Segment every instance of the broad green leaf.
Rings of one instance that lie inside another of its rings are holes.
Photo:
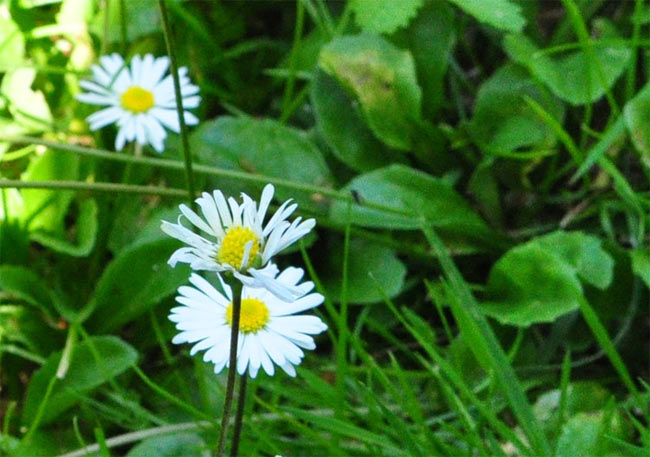
[[[109,43],[114,43],[122,40],[122,17],[125,22],[126,28],[126,37],[127,41],[131,42],[147,35],[161,31],[162,29],[157,0],[139,0],[137,1],[130,1],[118,2],[111,4],[110,8],[99,8],[98,13],[90,25],[90,30],[99,37],[104,37],[103,30],[106,11],[109,11],[109,22],[108,32],[106,38]],[[124,6],[124,10],[122,13],[120,4]]]
[[[379,34],[385,33],[390,34],[394,32],[399,28],[404,27],[415,17],[419,9],[423,4],[425,0],[402,0],[398,1],[390,0],[351,0],[349,6],[355,13],[356,22],[362,30],[372,33]]]
[[[358,100],[367,123],[377,137],[389,146],[398,149],[407,150],[411,148],[417,125],[421,118],[421,91],[417,83],[414,61],[412,55],[407,51],[401,50],[381,37],[367,34],[353,36],[345,36],[328,43],[321,51],[319,61],[321,68],[334,77]]]
[[[546,111],[559,121],[563,120],[564,112],[563,107],[556,99],[541,91],[535,82],[524,69],[507,63],[498,70],[481,86],[476,99],[474,111],[471,121],[467,126],[472,137],[480,145],[485,145],[498,150],[511,151],[521,148],[534,146],[549,147],[555,143],[556,137],[552,130],[533,110],[523,99],[526,95],[542,105]]]
[[[225,116],[204,123],[191,134],[192,149],[203,163],[208,165],[280,178],[292,181],[328,187],[333,180],[320,150],[304,136],[301,131],[285,126],[274,120],[268,119],[236,118]],[[251,197],[258,198],[262,185],[246,185],[239,180],[219,178],[214,180],[214,187],[223,190],[228,194],[236,196],[243,190],[251,192]],[[292,198],[304,205],[312,204],[312,196],[277,188],[276,193],[279,200]]]
[[[611,284],[613,275],[614,261],[610,255],[602,248],[600,239],[580,232],[570,232],[559,231],[537,238],[534,242],[544,249],[556,255],[569,265],[574,268],[581,280],[600,289],[605,289]]]
[[[349,219],[352,224],[368,227],[399,229],[417,229],[420,225],[419,216],[423,216],[434,226],[456,233],[472,236],[482,236],[490,231],[483,220],[472,210],[467,202],[444,180],[402,165],[391,165],[391,166],[358,176],[348,183],[343,190],[349,192],[353,191],[360,197],[361,205],[351,204],[349,211]],[[348,219],[348,203],[337,201],[332,204],[330,215],[333,220],[344,225]],[[370,202],[408,213],[419,212],[413,216],[382,212],[364,206],[363,202]]]
[[[521,326],[526,326],[540,322],[551,322],[558,317],[579,307],[583,292],[579,279],[600,289],[606,289],[612,282],[614,270],[614,260],[601,246],[601,242],[598,238],[579,232],[565,232],[559,231],[531,240],[512,249],[496,262],[489,274],[484,311],[504,323]]]
[[[13,264],[18,265],[27,263],[27,259],[29,246],[29,234],[21,220],[24,212],[24,205],[22,197],[17,189],[10,188],[0,189],[0,259],[3,264]]]
[[[521,13],[521,7],[515,3],[509,0],[449,0],[468,14],[475,17],[479,21],[487,24],[499,29],[514,32],[521,31],[526,22]]]
[[[624,110],[624,117],[626,126],[632,140],[637,149],[641,152],[645,159],[650,158],[650,130],[648,126],[650,122],[650,85],[646,85],[640,92],[625,105]]]
[[[169,238],[160,228],[161,220],[174,221],[177,219],[180,213],[177,206],[171,207],[161,206],[151,207],[151,205],[146,205],[143,199],[134,198],[124,202],[120,209],[119,213],[113,222],[113,226],[109,236],[108,246],[114,254],[125,248],[133,247],[138,244],[142,244]]]
[[[645,248],[638,248],[630,253],[632,261],[632,268],[635,274],[639,276],[643,280],[647,287],[650,287],[650,252]]]
[[[330,146],[337,158],[350,167],[359,171],[366,171],[389,165],[393,160],[391,156],[399,155],[391,152],[378,140],[374,137],[370,129],[364,124],[356,102],[352,100],[336,82],[332,77],[321,71],[316,71],[311,84],[311,98],[319,129]]]
[[[55,314],[52,297],[42,278],[31,270],[24,267],[8,265],[2,265],[0,268],[0,291],[4,295],[22,300],[42,310],[51,315]]]
[[[395,34],[393,40],[398,46],[410,49],[415,61],[418,82],[422,90],[422,108],[426,116],[433,117],[438,111],[444,99],[446,90],[445,77],[450,57],[456,38],[453,9],[446,3],[437,1],[426,4],[419,12],[417,16],[410,24],[408,28]]]
[[[24,203],[23,219],[30,231],[41,230],[52,233],[58,234],[62,233],[64,220],[70,203],[75,193],[71,191],[40,189],[22,189],[21,193]],[[74,180],[78,178],[79,156],[72,152],[54,151],[48,151],[43,154],[32,159],[26,171],[22,176],[22,180],[29,181]]]
[[[22,305],[0,305],[0,328],[2,328],[2,344],[11,343],[30,352],[38,357],[45,358],[49,356],[54,348],[62,347],[65,333],[52,325],[56,315],[50,313],[49,309],[26,306]],[[6,292],[0,284],[0,295]],[[40,285],[36,287],[42,288],[44,286]],[[10,365],[6,365],[8,370]]]
[[[552,92],[560,98],[574,105],[580,105],[600,99],[614,84],[626,68],[632,53],[629,48],[624,46],[593,46],[590,52],[578,51],[570,52],[559,57],[552,57],[540,51],[530,39],[522,35],[507,35],[504,40],[504,49],[513,60],[527,67],[533,75],[549,87]],[[602,38],[616,38],[614,35]]]
[[[56,381],[42,418],[42,424],[49,424],[62,413],[78,403],[83,395],[89,394],[92,390],[125,371],[137,361],[137,351],[129,345],[116,337],[110,336],[94,337],[75,346],[65,378]],[[51,355],[46,362],[31,378],[26,395],[23,414],[23,424],[29,424],[33,421],[49,382],[55,376],[62,353],[57,351]],[[95,354],[99,356],[99,360],[95,358]]]
[[[18,64],[22,61],[25,48],[25,41],[23,35],[16,23],[12,20],[8,2],[5,2],[0,5],[0,71],[2,71],[2,67],[9,68]]]
[[[92,304],[94,311],[88,325],[98,332],[109,332],[136,318],[156,305],[163,299],[174,293],[177,288],[186,282],[189,275],[189,267],[181,264],[172,269],[166,262],[175,248],[179,247],[178,241],[170,239],[163,239],[125,249],[108,265],[98,283],[94,295]]]
[[[65,238],[54,236],[46,232],[35,232],[31,233],[30,238],[39,243],[58,252],[78,257],[87,256],[93,249],[98,229],[98,210],[97,205],[94,199],[86,199],[79,202],[79,212],[74,229],[76,241],[72,242]]]
[[[29,132],[29,129],[21,125],[16,121],[10,118],[0,117],[0,136],[14,136],[23,135]],[[12,144],[8,142],[0,141],[0,159],[8,151]],[[0,97],[0,111],[4,108],[4,101],[2,97]]]
[[[558,440],[555,455],[559,457],[593,456],[606,457],[624,457],[630,455],[615,442],[605,439],[603,434],[617,438],[625,438],[625,434],[622,429],[622,422],[620,416],[616,411],[610,418],[603,409],[589,413],[580,413],[573,416],[563,425],[561,434]],[[604,423],[605,419],[609,423]]]
[[[490,272],[486,292],[486,298],[482,306],[484,312],[503,323],[524,327],[541,322],[551,322],[560,316],[578,308],[582,295],[582,288],[574,269],[561,258],[537,243],[530,242],[511,249],[497,261]]]
[[[212,454],[203,439],[197,435],[192,433],[179,433],[171,435],[151,437],[142,441],[131,449],[126,456],[129,457],[206,457]]]
[[[406,268],[391,249],[362,239],[354,238],[350,240],[348,264],[347,299],[349,303],[364,304],[377,302],[383,300],[384,296],[393,297],[399,293],[403,286],[406,273]],[[337,302],[341,300],[343,249],[343,243],[338,240],[329,251],[327,270],[322,273],[324,285],[327,291],[328,297]],[[382,288],[378,290],[378,284]]]
[[[565,403],[565,414],[571,416],[583,412],[594,412],[603,409],[612,397],[612,394],[596,382],[588,381],[572,382],[567,388]],[[554,389],[544,393],[538,397],[534,406],[535,415],[549,428],[556,426],[561,393],[560,389]]]
[[[36,75],[36,70],[33,68],[21,68],[7,73],[3,77],[0,91],[9,101],[9,109],[13,117],[17,123],[26,128],[31,132],[38,132],[50,129],[53,119],[48,105],[41,91],[34,91],[31,87]]]

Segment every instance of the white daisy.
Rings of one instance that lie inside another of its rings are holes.
[[[170,63],[168,57],[154,58],[152,54],[147,54],[143,57],[135,55],[128,67],[120,55],[116,53],[100,57],[100,65],[91,66],[92,80],[80,80],[80,86],[90,92],[78,94],[76,98],[81,102],[108,107],[89,116],[87,120],[92,131],[113,123],[119,127],[115,143],[116,150],[121,150],[127,141],[135,141],[141,145],[151,144],[156,151],[163,152],[166,134],[163,126],[179,134],[180,130],[172,74],[165,76]],[[181,86],[182,104],[185,109],[198,107],[200,102],[199,88],[192,84],[187,74],[187,68],[181,67],[178,72]],[[198,123],[198,118],[188,111],[184,111],[184,119],[187,125],[194,125]]]
[[[277,276],[278,282],[300,289],[302,297],[288,302],[280,300],[264,288],[242,287],[240,324],[237,353],[237,372],[242,375],[248,370],[250,377],[255,378],[261,366],[270,377],[274,374],[274,363],[291,376],[296,376],[295,366],[300,364],[304,354],[302,349],[313,350],[316,346],[311,336],[325,331],[327,327],[318,316],[294,314],[316,307],[323,302],[323,295],[310,292],[314,285],[309,281],[298,284],[304,274],[301,268],[289,267]],[[204,361],[214,363],[214,372],[218,373],[229,364],[232,311],[232,289],[221,280],[225,296],[198,274],[191,274],[190,281],[194,286],[181,286],[176,301],[182,305],[172,309],[169,318],[180,332],[171,341],[176,344],[193,343],[190,354],[195,355],[198,351],[206,350],[203,357]]]
[[[298,206],[290,200],[284,202],[264,226],[264,221],[268,207],[273,197],[274,187],[269,183],[263,190],[259,205],[243,192],[241,205],[232,197],[227,200],[220,191],[215,190],[212,195],[204,192],[196,201],[204,217],[201,217],[184,204],[180,205],[181,214],[177,224],[162,221],[162,230],[169,235],[189,245],[174,252],[169,260],[169,264],[173,267],[177,262],[188,263],[194,270],[207,270],[219,272],[231,272],[245,285],[255,288],[264,287],[285,301],[290,301],[301,295],[299,290],[295,287],[283,285],[276,278],[278,271],[277,267],[270,262],[274,255],[281,251],[308,233],[315,225],[315,219],[303,220],[299,217],[290,223],[286,220]],[[182,217],[208,235],[208,239],[193,232],[181,224]]]

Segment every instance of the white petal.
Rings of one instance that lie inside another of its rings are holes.
[[[111,95],[101,95],[93,93],[80,93],[75,96],[76,99],[84,103],[92,104],[97,105],[114,105],[116,102],[115,97]]]
[[[206,192],[204,192],[201,197],[196,200],[196,202],[201,209],[204,217],[206,221],[210,226],[214,235],[220,238],[226,235],[221,225],[221,219],[214,200],[212,196]]]
[[[296,375],[295,367],[289,362],[285,363],[287,364],[281,366],[281,367],[289,376],[293,377],[297,376]]]
[[[222,192],[218,190],[214,190],[213,193],[214,200],[220,216],[224,227],[232,227],[233,223],[232,217],[225,198]]]
[[[182,213],[190,222],[201,230],[213,236],[216,236],[216,234],[210,226],[185,204],[180,204],[179,208]]]
[[[90,125],[90,129],[94,131],[103,127],[107,125],[115,122],[121,118],[124,114],[122,109],[114,106],[107,108],[103,109],[87,117],[86,120]]]
[[[154,82],[151,77],[151,73],[153,68],[154,60],[153,55],[148,53],[143,57],[141,65],[140,82],[140,86],[148,90],[152,90],[157,82],[158,81]]]
[[[165,109],[156,107],[152,107],[148,112],[149,114],[153,116],[158,120],[166,127],[176,133],[180,133],[180,126],[177,112],[174,110]]]
[[[145,130],[143,124],[142,119],[143,115],[141,113],[134,117],[135,136],[137,143],[143,146],[147,144],[147,138]]]
[[[167,135],[166,131],[162,127],[158,121],[152,116],[145,114],[142,119],[144,128],[145,127],[149,142],[153,146],[156,151],[160,153],[164,150],[164,141]]]
[[[307,315],[295,315],[293,316],[288,316],[276,317],[267,324],[268,327],[280,333],[286,330],[288,332],[299,332],[309,334],[318,334],[326,330],[327,326],[317,316]]]
[[[272,316],[285,316],[301,312],[319,306],[324,300],[323,294],[313,293],[302,297],[291,303],[283,303],[282,306],[273,307],[272,312]]]
[[[123,148],[125,144],[126,140],[125,134],[125,130],[122,126],[118,131],[116,138],[115,145],[115,149],[120,152]]]
[[[153,82],[154,88],[160,81],[164,74],[167,70],[169,66],[169,59],[167,56],[163,56],[156,59],[153,65],[151,72],[149,76],[151,81]]]

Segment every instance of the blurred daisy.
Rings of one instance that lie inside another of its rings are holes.
[[[304,354],[302,349],[312,350],[316,347],[312,335],[319,334],[328,328],[317,316],[295,314],[316,307],[323,302],[323,295],[309,292],[313,289],[313,282],[299,283],[303,276],[303,269],[289,267],[277,276],[277,281],[285,285],[298,288],[302,294],[300,298],[288,302],[280,300],[264,288],[242,287],[240,324],[237,354],[237,372],[242,375],[247,371],[254,379],[261,367],[271,377],[274,373],[274,363],[291,376],[296,376],[295,366],[300,364]],[[180,332],[171,341],[176,344],[193,343],[190,354],[195,355],[198,351],[206,350],[203,357],[204,361],[214,363],[214,370],[216,374],[229,365],[230,341],[232,318],[232,289],[222,281],[221,285],[226,294],[225,296],[199,275],[193,273],[189,279],[193,286],[181,286],[176,301],[182,305],[172,309],[169,318]]]
[[[276,280],[278,268],[270,262],[273,256],[307,234],[315,225],[315,219],[303,220],[299,217],[290,223],[286,220],[298,206],[290,200],[283,203],[264,226],[264,220],[274,193],[274,187],[269,183],[263,190],[259,205],[243,192],[241,205],[232,197],[227,200],[221,192],[216,189],[213,194],[205,193],[195,201],[201,209],[203,217],[201,217],[184,204],[180,205],[181,214],[177,224],[162,221],[162,230],[169,235],[189,245],[174,252],[169,260],[169,264],[173,267],[178,262],[190,264],[191,268],[197,270],[209,270],[219,272],[231,272],[245,285],[255,288],[264,287],[283,300],[290,301],[301,295],[299,289]],[[183,217],[210,237],[206,238],[195,233],[181,224]]]
[[[164,141],[167,135],[163,126],[179,134],[180,130],[172,74],[165,76],[169,66],[169,59],[165,57],[154,58],[150,53],[142,57],[135,55],[128,67],[121,56],[116,53],[100,57],[100,65],[92,65],[92,79],[80,81],[80,86],[89,92],[76,95],[78,100],[86,103],[108,107],[90,115],[87,119],[91,130],[96,130],[113,123],[119,127],[115,143],[116,150],[121,150],[127,141],[135,141],[140,145],[151,144],[156,151],[160,152],[164,151]],[[182,104],[185,109],[198,107],[200,102],[199,88],[192,84],[187,75],[187,68],[181,67],[178,72],[181,86]],[[188,111],[184,111],[184,119],[187,125],[194,125],[198,123],[198,118]]]

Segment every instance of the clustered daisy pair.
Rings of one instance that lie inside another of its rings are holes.
[[[233,198],[226,199],[220,191],[205,193],[195,201],[203,216],[184,205],[180,206],[181,215],[176,223],[162,221],[162,231],[188,245],[175,251],[168,262],[173,267],[179,262],[189,264],[192,270],[214,272],[218,288],[196,273],[190,274],[190,285],[180,287],[176,301],[181,305],[172,309],[169,317],[180,332],[172,341],[177,344],[192,343],[191,355],[204,350],[204,360],[213,363],[216,374],[229,365],[230,343],[233,316],[232,289],[223,277],[242,283],[239,335],[237,347],[237,373],[256,377],[261,367],[269,376],[274,374],[276,365],[290,376],[296,376],[295,368],[304,356],[302,349],[315,349],[315,343],[311,336],[322,332],[328,328],[317,316],[295,314],[319,306],[323,301],[323,295],[311,292],[315,285],[309,281],[301,282],[305,271],[292,266],[281,271],[273,261],[274,256],[310,232],[316,224],[313,219],[303,220],[299,217],[292,222],[287,220],[298,206],[290,201],[285,201],[265,224],[265,220],[275,189],[269,184],[263,189],[259,204],[243,192],[241,204]],[[87,117],[92,131],[114,123],[119,127],[114,146],[120,151],[127,141],[134,141],[141,146],[149,144],[158,152],[163,152],[166,133],[163,126],[178,133],[180,129],[172,76],[165,76],[170,63],[167,57],[154,58],[151,54],[133,57],[129,65],[117,54],[100,57],[100,64],[92,67],[92,80],[80,81],[81,87],[89,91],[76,96],[80,101],[107,107]],[[200,102],[199,89],[187,78],[187,68],[178,69],[183,108],[197,108]],[[182,112],[187,125],[197,124],[199,119],[187,110]],[[181,223],[187,221],[203,234],[196,233]]]
[[[328,328],[317,316],[296,314],[320,305],[324,299],[321,294],[313,293],[314,284],[310,281],[301,282],[305,271],[295,267],[289,267],[280,272],[272,260],[275,255],[308,233],[316,225],[313,219],[303,220],[299,217],[290,223],[286,220],[298,206],[285,201],[265,225],[264,220],[275,189],[269,184],[263,190],[259,205],[243,192],[241,205],[233,198],[226,199],[220,191],[205,193],[195,201],[203,214],[203,218],[183,204],[178,223],[162,222],[162,231],[188,245],[173,253],[169,261],[172,266],[179,262],[190,264],[192,269],[216,272],[221,291],[194,272],[189,279],[193,286],[179,287],[180,296],[175,299],[183,306],[173,308],[170,318],[181,332],[172,341],[176,343],[195,343],[190,354],[206,349],[203,360],[214,363],[216,373],[229,365],[230,341],[233,306],[232,288],[222,278],[223,273],[242,283],[240,324],[237,351],[237,373],[243,374],[247,371],[254,378],[261,367],[269,375],[274,375],[274,364],[292,377],[296,374],[294,366],[300,364],[304,354],[302,349],[315,349],[315,343],[311,336],[322,332]],[[195,233],[180,223],[184,218],[207,235],[209,239]]]

